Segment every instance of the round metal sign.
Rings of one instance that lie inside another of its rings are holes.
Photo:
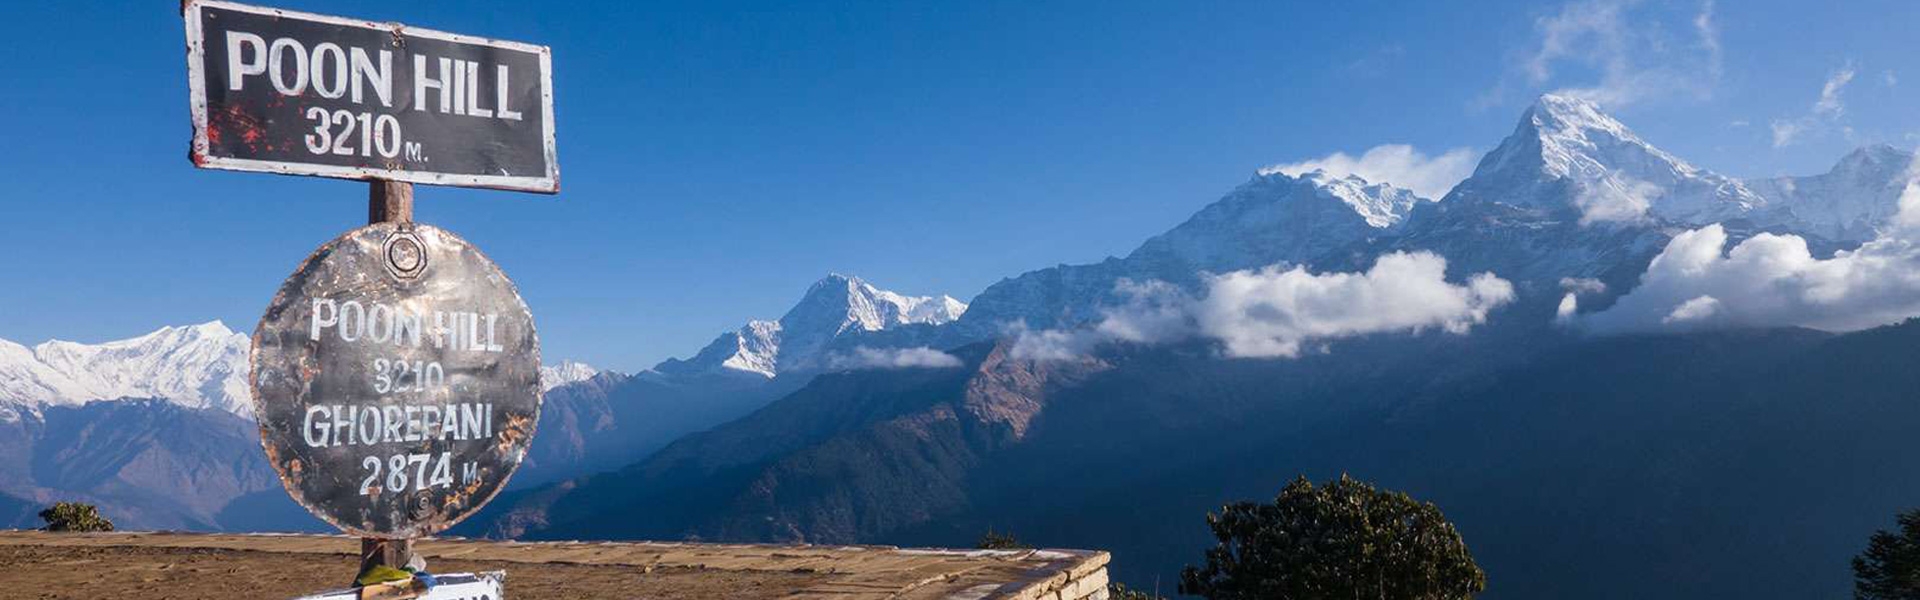
[[[473,513],[501,489],[524,456],[537,424],[540,402],[538,342],[529,310],[503,272],[469,243],[444,230],[412,223],[380,223],[354,230],[321,246],[285,281],[254,332],[250,386],[266,455],[294,499],[318,516],[346,532],[365,537],[410,538],[435,534]]]

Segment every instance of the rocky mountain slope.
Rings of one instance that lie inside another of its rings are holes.
[[[855,348],[847,342],[860,334],[935,327],[953,322],[968,306],[948,296],[908,296],[880,288],[857,277],[832,273],[811,285],[791,309],[776,321],[752,321],[736,331],[725,333],[689,359],[670,359],[634,376],[601,373],[550,389],[529,461],[512,485],[519,488],[626,466],[679,438],[738,418],[805,384],[814,374],[841,366],[834,360]],[[575,379],[556,372],[551,381]]]
[[[255,423],[220,409],[185,407],[168,400],[122,399],[74,405],[52,405],[0,425],[0,493],[41,506],[57,501],[94,502],[121,526],[154,529],[247,529],[270,524],[270,530],[313,530],[325,526],[290,501],[261,452]],[[29,515],[20,515],[6,526],[32,526],[38,521]]]
[[[965,476],[987,454],[1023,439],[1040,408],[1047,387],[1100,370],[1098,362],[1038,364],[1010,359],[1004,346],[977,345],[959,352],[976,362],[970,369],[917,369],[826,374],[774,404],[716,430],[689,436],[636,465],[497,502],[499,514],[476,519],[485,533],[498,536],[655,538],[850,540],[867,533],[911,525],[965,504]],[[648,514],[649,518],[608,520],[602,517],[616,509]]]

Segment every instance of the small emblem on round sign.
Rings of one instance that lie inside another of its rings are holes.
[[[357,229],[323,245],[284,283],[254,332],[251,381],[254,406],[266,454],[292,497],[322,519],[347,532],[364,537],[414,538],[439,532],[475,512],[503,487],[527,451],[540,412],[538,343],[529,310],[503,272],[476,249],[452,233],[426,225],[380,223]]]
[[[388,266],[395,276],[406,279],[417,277],[425,269],[425,253],[421,246],[418,236],[413,233],[413,224],[407,223],[397,225],[397,230],[386,240],[385,249]]]

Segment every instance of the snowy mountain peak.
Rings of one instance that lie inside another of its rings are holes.
[[[857,277],[831,273],[811,286],[800,302],[781,319],[781,323],[791,325],[816,319],[838,322],[832,326],[836,334],[852,330],[877,331],[893,326],[913,323],[944,324],[958,318],[967,305],[947,295],[912,297],[881,289]]]
[[[1571,96],[1550,93],[1539,96],[1524,114],[1523,120],[1529,122],[1542,133],[1568,137],[1584,136],[1588,132],[1598,132],[1618,138],[1644,143],[1623,123],[1602,111],[1598,105],[1590,101]]]
[[[222,321],[216,320],[195,325],[185,326],[166,326],[144,335],[96,344],[87,344],[54,339],[41,343],[35,347],[36,353],[59,355],[71,353],[88,354],[107,349],[156,348],[205,340],[222,340],[238,334],[227,327]]]
[[[1774,210],[1771,220],[1795,230],[1839,241],[1861,242],[1871,239],[1899,210],[1899,199],[1909,181],[1913,179],[1915,154],[1889,145],[1879,144],[1858,148],[1841,159],[1827,173],[1809,176],[1788,176],[1748,180],[1743,183],[1766,200]]]
[[[797,304],[776,321],[754,320],[737,330],[722,335],[691,359],[663,361],[655,370],[669,374],[688,374],[718,372],[738,372],[770,377],[786,371],[814,368],[827,343],[849,333],[880,331],[913,324],[940,325],[952,322],[964,314],[969,305],[949,296],[908,296],[877,287],[857,277],[833,273],[812,284]]]
[[[1907,175],[1913,165],[1915,155],[1911,152],[1885,143],[1861,146],[1843,157],[1828,174],[1860,178],[1890,179]]]
[[[1419,201],[1430,200],[1420,197],[1410,190],[1396,187],[1388,183],[1371,183],[1356,175],[1336,177],[1322,170],[1317,169],[1301,175],[1298,179],[1313,186],[1315,195],[1338,200],[1363,218],[1369,226],[1383,229],[1399,224]]]
[[[1146,241],[1125,259],[1128,263],[1160,279],[1200,271],[1220,272],[1264,266],[1279,262],[1303,262],[1330,249],[1389,233],[1399,227],[1417,204],[1427,201],[1410,191],[1384,183],[1373,183],[1354,175],[1336,176],[1319,169],[1296,174],[1268,169],[1207,206],[1176,228]]]
[[[1575,211],[1582,223],[1643,221],[1657,219],[1689,224],[1703,224],[1741,217],[1763,207],[1767,202],[1736,180],[1694,166],[1650,144],[1588,100],[1551,94],[1540,97],[1523,115],[1514,132],[1480,162],[1473,175],[1450,195],[1466,202],[1492,202],[1548,211]]]
[[[571,361],[564,361],[557,365],[543,365],[540,369],[542,392],[548,391],[556,387],[590,379],[601,371],[587,364]]]
[[[51,340],[29,348],[0,340],[0,402],[33,406],[49,404],[80,404],[93,400],[129,397],[162,398],[188,407],[221,409],[244,416],[251,414],[247,384],[249,338],[226,327],[220,320],[186,327],[165,327],[142,336],[95,344]]]
[[[1665,170],[1682,177],[1694,177],[1698,169],[1644,141],[1621,122],[1606,114],[1592,102],[1568,96],[1549,94],[1542,96],[1524,112],[1515,131],[1484,159],[1474,175],[1519,172],[1553,178],[1576,178],[1598,175],[1605,171],[1620,169],[1643,171]]]

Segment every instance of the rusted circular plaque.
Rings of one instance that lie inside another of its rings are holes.
[[[495,495],[520,463],[534,433],[540,407],[538,342],[529,310],[503,272],[470,244],[449,232],[426,225],[381,223],[354,230],[320,247],[285,281],[254,332],[250,384],[265,453],[294,499],[321,518],[347,532],[364,537],[411,538],[434,534],[470,515]]]

